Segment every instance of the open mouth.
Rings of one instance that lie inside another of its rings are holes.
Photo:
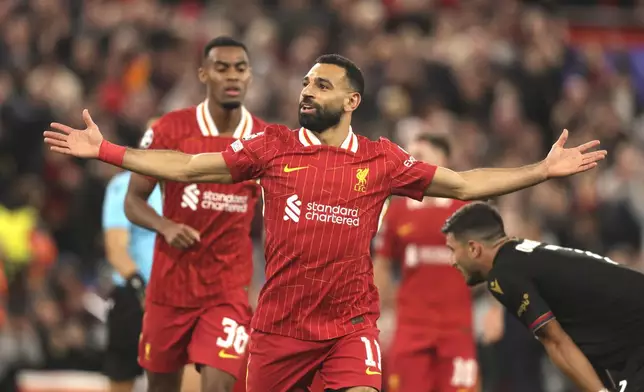
[[[236,97],[240,95],[241,93],[241,89],[237,87],[229,87],[224,90],[225,94],[230,97]]]
[[[303,113],[308,113],[306,114],[314,113],[316,112],[316,108],[313,105],[309,104],[301,104],[300,107],[300,112]]]

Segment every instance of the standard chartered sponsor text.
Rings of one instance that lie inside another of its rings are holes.
[[[247,204],[248,200],[248,196],[242,195],[227,194],[209,191],[205,191],[200,204],[203,209],[207,209],[235,213],[243,213],[247,212],[248,206]]]
[[[360,222],[359,213],[359,209],[354,209],[343,207],[337,205],[333,206],[314,202],[309,202],[306,206],[305,218],[308,220],[312,220],[337,224],[345,224],[351,226],[359,226]]]

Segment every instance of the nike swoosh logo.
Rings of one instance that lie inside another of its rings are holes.
[[[224,349],[223,349],[219,352],[218,356],[223,359],[238,359],[239,357],[238,355],[234,355],[226,353]]]
[[[287,173],[309,168],[307,167],[309,166],[299,167],[294,167],[292,168],[287,165],[284,168],[284,172]]]
[[[381,375],[381,372],[375,371],[373,371],[369,368],[366,369],[366,374],[369,375]]]

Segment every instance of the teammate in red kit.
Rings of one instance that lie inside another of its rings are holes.
[[[178,391],[184,365],[193,362],[201,373],[202,392],[231,392],[236,377],[245,375],[244,363],[251,316],[247,291],[252,275],[252,244],[250,236],[250,226],[260,189],[255,182],[243,182],[233,185],[183,183],[167,180],[162,182],[163,202],[163,216],[158,215],[146,202],[156,183],[156,179],[133,173],[125,203],[126,214],[132,222],[158,232],[151,278],[147,288],[144,322],[139,347],[139,362],[147,372],[150,391]],[[219,37],[206,44],[198,77],[207,86],[207,96],[204,102],[195,107],[175,111],[162,116],[144,135],[141,147],[153,150],[176,150],[191,154],[222,151],[233,142],[263,129],[264,125],[241,105],[251,77],[249,61],[245,45],[228,37]]]
[[[472,329],[472,311],[471,294],[459,271],[451,267],[451,254],[445,243],[441,228],[445,220],[466,203],[444,198],[426,198],[422,201],[400,198],[394,198],[391,202],[376,240],[376,256],[374,260],[375,280],[384,303],[392,296],[392,260],[401,262],[402,278],[398,291],[396,311],[397,321],[396,330],[388,358],[388,391],[441,392],[473,392],[477,379],[477,366],[474,339]],[[421,135],[409,149],[411,155],[423,161],[442,166],[447,166],[451,148],[446,139],[438,136]]]
[[[376,392],[381,386],[380,352],[376,322],[379,315],[378,293],[374,284],[370,248],[385,200],[392,194],[422,199],[424,195],[464,199],[477,199],[510,192],[537,184],[551,177],[565,176],[591,169],[606,155],[605,151],[586,151],[600,143],[595,141],[570,149],[563,148],[567,132],[563,134],[544,161],[523,168],[478,170],[458,173],[418,161],[387,139],[373,141],[355,134],[350,126],[352,113],[360,104],[364,88],[362,72],[349,60],[337,54],[321,56],[304,78],[299,108],[300,128],[292,131],[281,125],[268,125],[263,133],[246,140],[235,141],[225,152],[194,155],[179,152],[130,149],[106,142],[87,111],[82,112],[87,128],[78,130],[56,123],[43,135],[53,151],[85,158],[97,158],[132,171],[172,181],[234,183],[260,178],[264,196],[265,249],[267,281],[261,292],[252,327],[247,382],[248,392],[281,392],[307,390],[315,371],[319,371],[326,389],[351,392]]]

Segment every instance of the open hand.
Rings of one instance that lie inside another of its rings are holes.
[[[557,141],[552,147],[544,162],[546,166],[547,174],[548,178],[569,176],[589,170],[597,166],[598,162],[606,158],[607,150],[588,151],[593,148],[599,146],[600,143],[597,139],[572,148],[563,148],[568,138],[568,130],[564,129],[561,135]]]
[[[51,150],[57,152],[81,158],[97,158],[99,155],[99,150],[103,137],[98,127],[93,121],[87,109],[85,109],[82,114],[85,123],[87,127],[85,130],[79,130],[60,123],[51,123],[50,126],[54,131],[44,131],[44,142],[49,145]]]

